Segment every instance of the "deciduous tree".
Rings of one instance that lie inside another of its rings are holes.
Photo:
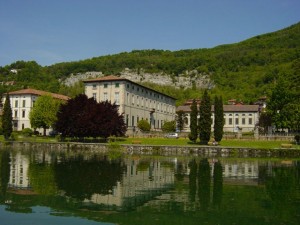
[[[97,103],[93,98],[89,98],[85,95],[81,94],[70,100],[65,104],[61,105],[59,110],[57,114],[58,119],[55,125],[57,131],[61,132],[62,137],[74,137],[82,139],[85,137],[102,137],[106,138],[110,136],[121,136],[125,135],[126,127],[123,116],[118,113],[118,107],[116,104],[112,104],[108,102],[103,102]]]
[[[61,103],[61,101],[53,98],[52,96],[48,95],[44,95],[39,97],[38,97],[29,115],[31,125],[34,129],[39,128],[43,128],[43,133],[45,137],[46,133],[46,129],[47,129],[53,126],[57,119],[56,115],[58,110]]]

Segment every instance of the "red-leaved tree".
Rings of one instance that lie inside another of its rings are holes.
[[[61,105],[59,110],[57,114],[57,121],[55,125],[56,130],[61,133],[62,137],[75,137],[81,139],[85,137],[101,137],[106,138],[110,136],[124,136],[126,131],[126,127],[123,116],[118,113],[118,106],[109,102],[102,102],[98,103],[92,98],[87,98],[86,95],[81,94],[70,100],[65,104]]]

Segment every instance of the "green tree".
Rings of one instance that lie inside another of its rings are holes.
[[[11,107],[9,94],[7,92],[6,97],[6,99],[4,105],[2,119],[2,126],[4,138],[7,140],[11,135],[13,129],[12,126],[12,112]]]
[[[53,98],[49,95],[45,95],[38,97],[29,115],[31,125],[34,129],[39,128],[43,128],[44,130],[44,137],[46,134],[46,129],[47,129],[54,125],[57,119],[56,115],[58,111],[61,101],[58,100]]]
[[[260,128],[260,131],[264,133],[267,133],[268,129],[272,124],[272,118],[270,114],[271,113],[266,112],[262,112],[259,117],[259,121],[258,124]]]
[[[163,123],[162,130],[164,132],[175,132],[176,130],[176,122],[174,121],[166,121]]]
[[[146,132],[150,131],[151,127],[148,121],[146,120],[140,120],[137,125],[139,129]]]
[[[215,141],[219,142],[221,141],[223,136],[224,118],[223,103],[221,95],[220,97],[215,96],[214,114],[214,135]]]
[[[209,142],[211,133],[211,126],[212,122],[211,115],[211,106],[210,97],[208,94],[207,90],[205,90],[201,101],[200,112],[199,111],[200,116],[199,121],[199,136],[201,144],[206,144]]]
[[[196,142],[198,135],[198,124],[197,126],[198,118],[198,110],[197,103],[195,99],[193,99],[193,102],[191,106],[190,123],[190,129],[191,131],[189,135],[189,139],[194,142]]]
[[[186,120],[187,118],[185,113],[183,113],[185,112],[181,110],[177,112],[176,113],[176,119],[177,127],[179,130],[180,133],[184,128],[185,123],[186,125]]]

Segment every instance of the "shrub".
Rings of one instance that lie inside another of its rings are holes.
[[[137,125],[140,130],[145,131],[150,131],[151,127],[148,121],[144,120],[140,120],[138,123],[138,125]]]
[[[33,135],[33,131],[29,128],[26,128],[22,130],[22,134],[26,137],[29,137]]]
[[[162,127],[162,131],[165,132],[175,132],[176,130],[176,121],[165,121]]]

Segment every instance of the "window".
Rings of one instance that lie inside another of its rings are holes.
[[[235,118],[235,124],[238,125],[239,123],[239,118]]]
[[[134,105],[134,95],[132,95],[132,105]]]
[[[93,93],[93,97],[95,101],[97,96],[96,94],[97,93]]]
[[[26,107],[26,100],[23,100],[23,107]]]
[[[129,93],[127,93],[126,97],[127,95],[127,104],[130,104]]]
[[[119,83],[115,83],[115,87],[118,88],[119,88]]]
[[[134,126],[134,116],[132,116],[132,126]]]
[[[22,130],[26,127],[24,126],[26,125],[22,124]]]
[[[137,105],[139,105],[139,96],[137,96]]]
[[[119,92],[115,92],[115,102],[118,106],[119,104]]]
[[[232,118],[229,118],[229,125],[232,125]]]
[[[130,115],[126,114],[126,126],[128,126],[129,122],[129,116]]]
[[[93,84],[93,90],[96,90],[97,86],[96,88],[96,84]]]
[[[25,118],[25,110],[23,110],[22,113],[22,118]]]
[[[104,84],[104,88],[107,88],[108,86],[108,84]]]
[[[242,118],[242,125],[245,125],[245,118]]]
[[[108,100],[108,96],[107,92],[104,92],[103,96],[103,100],[106,101]]]
[[[14,117],[17,118],[18,112],[16,109],[14,112]]]
[[[15,100],[15,107],[18,107],[18,100]]]
[[[249,125],[252,125],[252,118],[249,118]]]

